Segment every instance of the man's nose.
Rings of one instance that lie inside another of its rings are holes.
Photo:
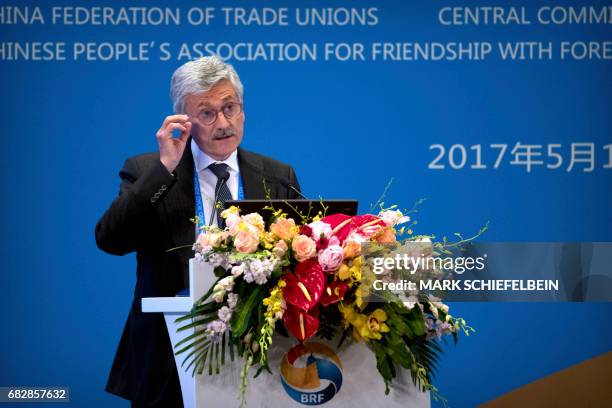
[[[215,124],[217,128],[225,129],[226,128],[230,126],[230,124],[228,120],[222,111],[219,111],[217,115],[217,120]]]

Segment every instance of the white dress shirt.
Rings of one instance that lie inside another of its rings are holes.
[[[227,181],[227,185],[231,194],[233,199],[237,199],[239,186],[239,169],[237,155],[237,150],[231,153],[229,157],[223,161],[218,161],[212,158],[200,149],[192,138],[191,147],[196,170],[198,174],[201,195],[204,207],[205,225],[209,225],[214,208],[215,189],[217,182],[217,178],[213,172],[207,167],[214,163],[224,163],[228,165],[228,171],[230,175]],[[216,216],[212,215],[212,225],[217,225],[217,221]]]

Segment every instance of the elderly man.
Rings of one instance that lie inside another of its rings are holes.
[[[142,297],[173,296],[187,286],[188,260],[193,254],[190,247],[168,252],[170,248],[188,245],[194,241],[197,229],[190,219],[197,215],[202,223],[213,224],[221,222],[214,200],[265,198],[266,188],[272,198],[288,199],[297,198],[298,183],[293,169],[285,164],[240,148],[245,117],[243,106],[243,87],[234,68],[215,57],[205,57],[187,63],[175,70],[171,83],[171,95],[176,113],[165,118],[157,134],[159,152],[140,155],[127,159],[120,173],[121,180],[120,193],[96,225],[96,240],[99,248],[111,254],[120,255],[137,252],[137,279],[134,298],[113,364],[107,386],[108,391],[132,401],[132,406],[161,407],[180,407],[182,403],[179,383],[168,334],[161,314],[142,314],[141,308]],[[181,133],[173,138],[173,132]]]

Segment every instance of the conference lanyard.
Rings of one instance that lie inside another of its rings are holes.
[[[206,225],[206,220],[204,210],[203,199],[201,193],[198,172],[196,167],[194,163],[194,191],[195,197],[196,215],[198,219],[198,223],[197,227],[196,234],[197,235],[203,226]],[[237,173],[238,179],[238,200],[244,200],[244,196],[242,180],[239,172]],[[215,205],[213,202],[213,206]],[[213,214],[214,217],[214,211]]]

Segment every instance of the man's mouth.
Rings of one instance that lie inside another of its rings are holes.
[[[232,137],[234,135],[220,135],[222,136],[218,136],[214,137],[214,140],[224,140]]]

